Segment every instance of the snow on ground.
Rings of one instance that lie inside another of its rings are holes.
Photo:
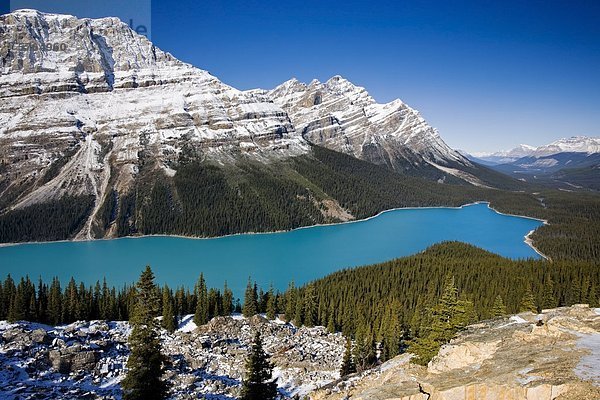
[[[574,370],[576,375],[582,379],[592,381],[595,386],[600,386],[600,334],[589,334],[582,337],[578,342],[578,347],[584,348],[589,350],[589,354],[582,357]]]
[[[513,322],[518,324],[523,323],[528,323],[528,321],[527,321],[521,317],[517,315],[513,315],[515,316],[511,316],[509,320]]]
[[[194,315],[193,314],[189,314],[182,317],[178,329],[179,332],[187,332],[185,333],[193,332],[197,327],[193,320]]]
[[[182,317],[177,332],[170,334],[164,331],[160,335],[163,353],[172,360],[167,373],[172,384],[173,398],[189,397],[222,400],[234,400],[239,394],[247,356],[255,331],[261,331],[266,352],[273,355],[272,361],[277,365],[275,376],[284,399],[297,394],[303,395],[316,388],[337,379],[345,342],[340,334],[330,334],[323,327],[297,328],[279,319],[271,322],[259,315],[247,319],[238,313],[232,317],[218,317],[198,328],[193,321],[193,314]],[[132,329],[127,321],[79,321],[68,325],[54,326],[25,322],[11,323],[0,321],[0,399],[13,398],[18,395],[24,398],[81,398],[89,396],[99,396],[105,399],[121,399],[121,391],[119,383],[125,375],[129,351],[126,340]]]

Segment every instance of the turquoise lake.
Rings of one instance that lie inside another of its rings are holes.
[[[291,279],[300,284],[344,268],[380,262],[416,253],[435,243],[448,240],[463,241],[510,258],[540,258],[538,254],[524,242],[524,235],[543,224],[539,220],[499,214],[483,202],[458,208],[427,208],[390,210],[370,219],[351,223],[310,227],[281,233],[245,234],[209,239],[192,239],[163,236],[77,242],[63,242],[24,244],[0,248],[0,273],[3,280],[9,272],[15,279],[27,274],[36,281],[40,275],[46,280],[58,275],[64,283],[72,276],[77,280],[90,284],[105,277],[110,284],[120,285],[136,281],[144,265],[151,265],[160,283],[167,283],[172,287],[181,285],[192,286],[202,271],[210,287],[222,287],[225,279],[238,297],[242,295],[249,275],[266,289],[270,283],[283,290]]]

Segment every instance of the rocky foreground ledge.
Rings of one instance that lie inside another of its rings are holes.
[[[497,319],[470,326],[448,345],[444,346],[426,368],[409,363],[410,355],[406,354],[395,358],[366,374],[333,384],[313,394],[311,399],[394,400],[458,400],[501,399],[505,400],[600,399],[600,309],[590,309],[586,304],[569,307],[545,310],[540,314],[525,313],[507,318]]]
[[[538,315],[528,313],[483,322],[469,327],[449,344],[443,347],[427,368],[411,364],[409,353],[399,356],[368,372],[340,381],[338,371],[346,342],[340,334],[330,334],[323,328],[297,328],[279,321],[269,321],[259,316],[248,319],[237,317],[218,317],[198,329],[187,316],[175,334],[161,333],[163,351],[173,360],[167,373],[173,387],[172,398],[183,399],[199,398],[233,400],[239,395],[245,359],[255,330],[261,330],[266,350],[272,355],[279,386],[287,399],[297,395],[311,399],[391,400],[534,399],[600,399],[600,309],[590,309],[586,304],[546,311]],[[0,321],[0,398],[117,399],[121,397],[119,382],[125,375],[124,367],[129,353],[126,342],[130,329],[127,322],[91,321],[55,327],[23,322],[12,324]]]
[[[168,370],[168,378],[172,386],[172,397],[178,399],[196,399],[206,395],[206,399],[233,400],[239,395],[247,355],[256,329],[261,331],[265,350],[272,355],[279,386],[287,399],[297,394],[302,396],[322,385],[337,379],[345,342],[341,334],[330,334],[323,328],[297,328],[279,321],[269,321],[259,316],[246,319],[239,317],[217,317],[198,329],[191,321],[191,316],[187,316],[178,331],[172,334],[163,331],[161,337],[163,352],[173,361]],[[24,322],[12,324],[0,321],[0,398],[113,399],[121,399],[120,381],[125,375],[125,366],[129,352],[126,341],[131,329],[127,322],[93,321],[54,327]]]

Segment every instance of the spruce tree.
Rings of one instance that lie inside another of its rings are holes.
[[[494,317],[498,317],[503,316],[507,314],[507,310],[503,300],[501,296],[499,294],[495,299],[492,308],[492,316]]]
[[[196,305],[195,312],[193,320],[196,325],[200,326],[208,323],[209,319],[208,295],[206,283],[204,278],[203,273],[201,273],[195,288],[196,296]]]
[[[121,383],[124,400],[156,400],[166,398],[167,390],[167,385],[161,378],[166,359],[161,353],[158,332],[158,324],[156,318],[159,313],[160,302],[154,280],[154,274],[148,265],[141,275],[136,287],[134,309],[130,318],[130,322],[133,328],[128,340],[130,350],[130,354],[127,364],[127,374]]]
[[[267,299],[266,311],[266,315],[269,320],[274,320],[276,317],[277,311],[276,298],[275,291],[272,285],[271,285],[267,294],[268,298]]]
[[[314,287],[315,286],[309,285],[306,288],[304,296],[304,317],[303,321],[305,326],[312,327],[316,325],[317,321],[317,302]]]
[[[399,354],[402,336],[401,305],[397,300],[394,300],[388,309],[382,329],[383,340],[382,341],[382,352],[385,357],[380,357],[384,361]]]
[[[336,331],[335,327],[334,314],[333,312],[329,312],[327,322],[327,329],[329,333],[335,333]]]
[[[59,324],[62,319],[62,295],[60,283],[59,279],[56,277],[54,277],[51,285],[49,290],[48,301],[48,320],[50,324],[55,325]]]
[[[355,345],[353,351],[353,356],[356,367],[359,372],[369,369],[376,361],[376,346],[374,337],[368,323],[362,314],[355,333]]]
[[[13,322],[26,319],[27,301],[26,297],[25,280],[26,279],[22,278],[16,288],[14,297],[9,299],[9,309],[7,318],[9,322]]]
[[[216,316],[222,315],[222,300],[220,292],[214,288],[210,288],[208,291],[208,318],[209,320]]]
[[[422,297],[419,296],[410,321],[410,336],[414,338],[420,336],[420,332],[422,323],[423,312],[424,312],[422,301]]]
[[[38,301],[36,307],[36,314],[37,320],[43,323],[47,323],[48,292],[48,286],[43,282],[40,276],[38,284],[38,296],[37,294]]]
[[[177,326],[177,319],[174,313],[174,307],[172,295],[170,290],[167,285],[164,285],[162,293],[162,319],[161,324],[164,329],[171,333],[174,332]]]
[[[431,309],[429,318],[431,322],[424,328],[419,337],[411,342],[410,351],[417,355],[416,362],[425,366],[437,352],[440,346],[448,342],[455,334],[460,329],[466,324],[468,320],[469,310],[472,306],[468,300],[458,300],[458,291],[452,276],[447,276],[445,280],[444,286],[441,298],[437,305]]]
[[[591,293],[590,281],[588,276],[585,276],[581,284],[581,292],[579,302],[585,304],[589,304],[593,297]]]
[[[581,289],[581,285],[579,279],[576,277],[573,281],[571,285],[571,287],[569,291],[568,300],[569,305],[581,303],[582,294]]]
[[[528,284],[525,292],[521,300],[519,307],[519,312],[524,312],[529,311],[535,313],[537,313],[537,308],[534,296],[530,286]]]
[[[272,378],[273,364],[269,361],[269,357],[265,352],[263,348],[260,333],[257,331],[255,335],[250,354],[246,364],[246,374],[243,383],[241,398],[243,400],[271,400],[276,398],[278,394],[276,382]]]
[[[15,295],[16,291],[16,287],[13,279],[9,273],[4,281],[3,288],[3,298],[0,304],[1,313],[3,318],[6,318],[8,315],[10,307],[10,304]]]
[[[249,277],[247,287],[245,293],[243,308],[243,315],[248,318],[253,316],[257,314],[258,312],[256,285],[257,284],[253,285]]]
[[[300,292],[297,292],[296,299],[295,313],[294,314],[293,322],[296,327],[298,327],[302,326],[304,319],[304,302],[303,298],[300,294]]]
[[[551,277],[547,276],[542,289],[542,309],[549,309],[557,307],[557,302],[556,298],[554,294],[554,283]]]
[[[353,360],[352,355],[352,343],[350,338],[346,338],[346,343],[345,350],[340,371],[340,378],[356,372],[356,366]]]
[[[0,283],[0,320],[4,320],[6,317],[6,313],[4,308],[6,303],[6,299],[4,295],[4,289],[1,281]]]
[[[285,321],[289,323],[294,318],[296,305],[296,295],[297,291],[294,284],[294,281],[291,281],[288,286],[285,296],[285,311],[284,309],[285,317]]]
[[[228,316],[232,314],[233,312],[234,307],[233,300],[233,292],[229,288],[226,281],[225,282],[223,292],[223,315]]]

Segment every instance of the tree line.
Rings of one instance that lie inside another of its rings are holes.
[[[449,242],[433,246],[422,253],[374,265],[340,271],[297,288],[292,281],[282,293],[271,286],[265,291],[249,278],[242,302],[236,300],[225,282],[223,289],[208,288],[202,273],[191,289],[182,286],[173,291],[167,285],[155,288],[163,327],[172,332],[183,315],[193,314],[196,325],[206,324],[213,317],[239,312],[248,317],[263,312],[270,320],[279,317],[298,326],[322,325],[332,332],[341,332],[363,347],[358,347],[355,359],[361,361],[357,364],[364,368],[372,363],[374,354],[378,353],[381,361],[401,353],[408,345],[424,347],[423,338],[430,337],[430,355],[460,327],[476,321],[510,313],[533,311],[578,303],[587,303],[593,306],[600,305],[600,270],[597,263],[584,261],[510,260],[463,243]],[[126,285],[118,289],[99,282],[92,286],[77,285],[73,278],[63,289],[57,277],[49,284],[39,281],[36,286],[27,276],[16,283],[9,275],[0,286],[0,319],[25,320],[54,324],[93,319],[129,320],[135,306],[135,287]],[[453,320],[451,326],[443,328],[443,335],[436,331],[436,322]]]
[[[593,307],[600,305],[600,269],[597,262],[577,261],[510,260],[463,243],[448,242],[433,246],[422,253],[374,265],[340,271],[297,288],[292,285],[282,294],[278,310],[285,313],[285,319],[297,325],[325,325],[331,332],[338,331],[353,339],[353,358],[359,368],[366,368],[375,361],[375,354],[380,354],[380,362],[401,353],[408,346],[411,351],[419,355],[418,360],[424,364],[461,328],[476,321],[525,311],[539,312],[543,309],[588,302]]]
[[[36,284],[27,276],[15,282],[9,274],[4,281],[0,283],[0,320],[5,319],[12,321],[24,320],[53,325],[70,323],[80,320],[129,320],[135,307],[135,285],[125,285],[118,289],[113,286],[108,286],[105,279],[91,286],[87,286],[82,282],[77,284],[72,277],[64,288],[57,276],[48,283],[39,279]],[[181,316],[194,313],[196,324],[203,324],[215,316],[231,315],[236,310],[242,312],[239,300],[234,302],[233,293],[226,282],[223,289],[207,288],[202,274],[191,290],[182,286],[173,291],[168,285],[158,286],[154,289],[159,299],[159,314],[164,316],[163,325],[168,331],[174,331]]]

